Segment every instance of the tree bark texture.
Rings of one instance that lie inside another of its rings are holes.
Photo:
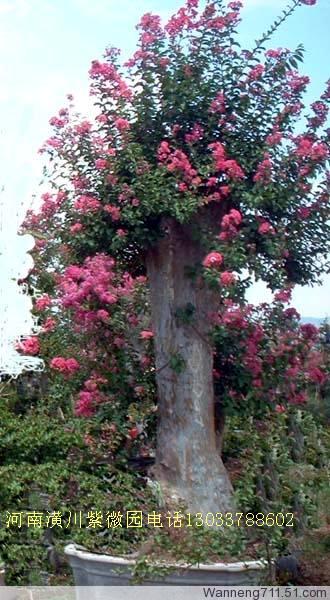
[[[213,349],[208,338],[210,326],[208,315],[216,311],[219,305],[219,293],[212,291],[199,276],[196,282],[186,274],[186,268],[200,265],[206,253],[198,240],[193,239],[191,226],[182,226],[169,217],[162,222],[166,233],[148,253],[146,262],[149,282],[156,358],[158,405],[158,424],[156,462],[154,473],[160,484],[166,497],[175,502],[184,501],[189,511],[207,513],[226,512],[233,508],[231,483],[216,446],[213,375]],[[191,322],[185,324],[177,315],[178,309],[183,310],[190,304],[195,309]],[[172,357],[180,357],[184,363],[183,369],[177,373],[170,364]]]

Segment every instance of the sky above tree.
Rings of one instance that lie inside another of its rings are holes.
[[[1,118],[0,125],[1,171],[0,186],[4,186],[4,201],[10,204],[15,212],[22,203],[28,208],[31,204],[33,194],[39,195],[38,185],[42,177],[42,159],[37,152],[50,133],[49,119],[66,103],[66,95],[72,92],[78,109],[83,113],[89,113],[90,109],[88,70],[92,60],[101,57],[106,46],[113,45],[122,49],[123,58],[127,58],[134,50],[137,37],[135,26],[144,12],[159,13],[165,20],[183,4],[180,0],[120,0],[4,0],[0,0],[0,67],[1,87],[0,92]],[[330,46],[328,27],[330,20],[330,0],[318,0],[317,5],[300,7],[278,32],[271,42],[271,47],[282,47],[295,48],[300,42],[304,45],[306,53],[301,72],[310,76],[311,82],[305,99],[307,104],[318,99],[329,76],[328,61]],[[248,48],[272,22],[286,4],[280,0],[245,0],[242,23],[239,29],[241,46]],[[296,288],[293,303],[303,315],[329,316],[330,276],[324,279],[324,285],[319,288]],[[264,287],[257,284],[248,296],[255,302],[267,299]]]

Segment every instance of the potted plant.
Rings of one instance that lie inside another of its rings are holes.
[[[107,49],[104,62],[94,60],[90,69],[91,87],[99,112],[93,124],[88,121],[77,122],[66,108],[51,120],[55,131],[44,147],[55,163],[55,173],[66,174],[52,200],[46,193],[39,217],[29,215],[27,221],[41,236],[39,264],[45,261],[44,247],[59,257],[63,268],[57,275],[56,302],[69,312],[65,322],[86,335],[80,358],[56,356],[49,365],[67,378],[76,376],[82,387],[75,404],[76,413],[87,418],[126,411],[126,440],[123,448],[116,441],[120,426],[111,424],[109,462],[115,451],[123,452],[145,433],[145,423],[139,420],[139,400],[155,392],[157,399],[157,446],[153,474],[167,503],[184,503],[191,514],[236,513],[233,487],[220,455],[224,424],[224,396],[217,397],[214,329],[225,326],[240,331],[246,330],[249,316],[244,295],[254,276],[265,281],[276,294],[278,305],[288,302],[293,285],[315,282],[322,271],[322,258],[327,253],[328,228],[326,167],[329,155],[324,132],[319,133],[328,112],[329,84],[320,102],[314,103],[304,133],[293,135],[293,127],[302,110],[301,98],[308,82],[295,71],[303,50],[266,50],[263,45],[300,4],[315,4],[314,0],[291,0],[280,19],[259,39],[251,51],[241,50],[235,36],[242,2],[208,2],[199,10],[197,0],[189,0],[163,28],[159,16],[148,14],[141,18],[138,50],[122,69],[116,49]],[[251,390],[259,390],[257,399],[271,410],[281,410],[275,389],[269,390],[263,377],[259,347],[265,333],[257,327],[244,355]],[[112,572],[113,564],[130,569],[131,561],[91,555],[69,545],[66,551],[81,581],[91,581],[87,572]],[[258,562],[205,568],[209,578],[235,572],[242,582],[249,573],[259,574],[262,565]],[[130,297],[147,283],[151,320],[145,321],[144,305],[131,314]],[[287,404],[304,402],[304,395],[296,385],[287,387]],[[227,400],[237,404],[243,393],[228,389]],[[128,368],[124,358],[129,345],[135,357]],[[91,365],[91,376],[81,385],[88,360]],[[193,566],[188,573],[200,576],[201,568]],[[152,417],[149,402],[142,419]],[[126,324],[118,313],[126,306]],[[119,390],[124,402],[117,402],[114,390]],[[38,308],[47,308],[51,301],[48,297]],[[131,340],[123,340],[128,327]],[[55,209],[49,218],[49,201]],[[86,575],[82,575],[82,564],[86,563]],[[140,332],[134,341],[136,326]]]
[[[265,560],[251,560],[243,562],[221,562],[209,564],[188,565],[183,563],[155,562],[149,564],[144,561],[143,585],[170,585],[174,586],[209,585],[258,585],[264,577],[267,564]],[[87,552],[72,544],[66,546],[65,553],[74,572],[76,586],[119,586],[132,584],[135,569],[139,566],[137,560],[133,558],[105,555]]]

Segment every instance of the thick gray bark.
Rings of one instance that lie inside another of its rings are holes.
[[[233,507],[231,484],[216,447],[213,377],[213,350],[208,339],[209,322],[208,315],[218,309],[219,295],[210,290],[200,278],[194,283],[192,279],[186,276],[186,267],[194,267],[202,262],[205,252],[199,243],[191,238],[191,228],[180,225],[172,219],[167,219],[163,224],[167,233],[147,255],[147,264],[155,342],[158,397],[158,432],[155,474],[167,498],[172,498],[175,504],[181,497],[191,512],[213,513],[230,511]],[[185,308],[189,303],[195,307],[192,324],[185,324],[176,317],[176,310]],[[183,360],[185,365],[183,371],[177,374],[169,364],[170,358],[178,354]]]

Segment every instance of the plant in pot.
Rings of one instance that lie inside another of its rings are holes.
[[[316,4],[310,0],[291,0],[280,19],[259,39],[250,51],[241,49],[236,37],[242,2],[207,1],[200,8],[197,0],[189,0],[163,28],[158,15],[144,14],[139,25],[140,36],[137,52],[121,68],[117,49],[107,48],[104,61],[93,60],[90,70],[91,90],[98,112],[93,122],[78,119],[70,105],[50,120],[55,132],[42,149],[50,158],[50,175],[55,193],[44,193],[40,213],[27,215],[25,227],[39,234],[35,262],[39,275],[38,286],[54,297],[35,307],[42,312],[52,304],[66,309],[63,318],[54,313],[64,334],[71,329],[79,340],[80,362],[72,356],[78,345],[67,343],[65,356],[54,356],[49,366],[67,378],[76,377],[81,387],[75,406],[76,414],[111,422],[113,443],[108,460],[116,453],[124,460],[137,438],[144,440],[144,452],[148,454],[148,427],[153,427],[155,412],[151,402],[157,397],[157,444],[152,474],[167,508],[183,506],[192,515],[239,514],[230,479],[221,457],[225,404],[232,398],[239,412],[239,396],[220,385],[214,358],[224,349],[223,325],[245,330],[250,310],[245,307],[245,293],[254,278],[264,280],[276,294],[279,303],[288,301],[294,284],[316,283],[323,271],[329,243],[328,200],[328,137],[324,130],[330,94],[329,83],[320,101],[313,103],[302,133],[294,134],[304,106],[301,100],[309,79],[296,72],[304,50],[265,49],[264,45],[279,26],[301,4]],[[260,328],[249,341],[246,363],[251,391],[263,387],[261,357],[254,357],[263,334]],[[275,389],[257,393],[259,405],[273,409],[279,405]],[[221,566],[215,577],[219,583],[219,570],[243,572],[260,568],[261,564]],[[81,574],[86,556],[71,548],[66,551]],[[293,384],[287,396],[288,402],[304,402],[305,395]],[[45,322],[46,333],[57,325],[50,315]],[[91,558],[94,572],[96,563],[107,565],[111,559]]]

